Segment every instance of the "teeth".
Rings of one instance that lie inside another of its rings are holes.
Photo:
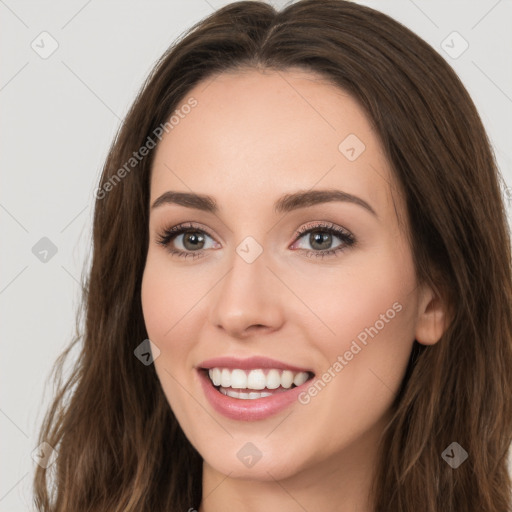
[[[283,387],[285,388],[289,388],[292,386],[294,378],[294,374],[290,371],[288,370],[284,370],[281,376],[281,382]]]
[[[231,372],[227,369],[223,369],[221,375],[221,386],[226,387],[230,387],[231,385]]]
[[[309,376],[307,372],[294,372],[287,370],[270,369],[267,373],[262,369],[256,369],[248,371],[240,369],[213,368],[208,370],[210,378],[215,386],[220,386],[223,388],[262,390],[266,388],[272,390],[281,387],[289,390],[293,385],[299,386],[307,381]],[[249,393],[228,390],[225,394],[238,398],[251,398]],[[251,393],[258,398],[269,395],[264,393]],[[237,393],[243,395],[248,395],[247,397],[243,396],[233,396]]]
[[[294,386],[299,386],[306,382],[307,381],[309,376],[308,373],[304,372],[299,372],[294,376],[293,383],[296,385]]]
[[[221,394],[222,393],[233,398],[244,399],[256,399],[265,397],[273,395],[269,392],[246,392],[240,391],[240,392],[229,389],[226,390],[220,387]]]
[[[215,386],[219,386],[221,383],[221,370],[218,368],[214,368],[209,371],[209,375]]]
[[[271,369],[268,373],[266,377],[266,387],[270,389],[274,389],[278,388],[281,384],[281,376],[279,371],[275,369]]]
[[[265,375],[262,370],[258,369],[259,370],[251,370],[248,375],[246,387],[250,389],[261,390],[266,387],[266,379]],[[235,383],[232,381],[231,387],[235,387]],[[238,370],[234,370],[233,373],[234,373]]]
[[[236,369],[231,372],[231,387],[234,388],[244,389],[247,388],[248,379],[247,375],[244,371],[239,369]],[[253,388],[256,389],[260,389],[258,388]]]

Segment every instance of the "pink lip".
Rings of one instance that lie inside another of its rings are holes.
[[[298,395],[303,391],[311,384],[311,379],[301,385],[283,392],[277,393],[271,396],[257,399],[238,399],[230,397],[219,392],[214,386],[207,374],[207,370],[197,368],[198,373],[204,393],[209,402],[215,411],[231,419],[242,421],[253,421],[265,419],[283,410],[295,402],[297,405],[298,399]]]
[[[255,356],[245,359],[240,359],[232,357],[220,357],[209,359],[198,364],[197,368],[209,369],[212,368],[235,368],[247,370],[271,368],[287,370],[298,372],[311,372],[311,370],[306,369],[290,365],[280,361],[260,356]]]

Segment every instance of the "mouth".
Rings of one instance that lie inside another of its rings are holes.
[[[305,384],[314,377],[314,373],[310,371],[298,371],[276,368],[257,368],[251,369],[216,367],[199,369],[208,380],[216,391],[226,396],[239,400],[256,400],[273,396],[278,394],[287,392]]]
[[[228,356],[211,359],[201,362],[196,367],[202,389],[205,397],[214,411],[232,420],[241,421],[251,421],[264,420],[271,417],[300,402],[298,396],[308,387],[315,374],[309,369],[292,365],[275,359],[271,359],[263,356],[254,356],[244,359]]]

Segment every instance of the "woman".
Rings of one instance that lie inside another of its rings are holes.
[[[279,12],[261,2],[237,2],[220,9],[197,25],[162,57],[137,97],[109,153],[96,194],[93,259],[87,286],[85,332],[76,371],[60,389],[39,437],[57,450],[53,498],[47,469],[38,468],[35,477],[36,504],[40,510],[247,510],[412,511],[512,510],[507,462],[512,430],[512,292],[510,242],[496,164],[475,106],[454,72],[432,48],[396,21],[374,10],[341,0],[302,0]]]

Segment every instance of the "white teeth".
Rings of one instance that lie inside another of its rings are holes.
[[[306,382],[308,379],[308,374],[305,372],[301,372],[296,374],[293,380],[293,383],[297,386],[299,386]]]
[[[243,370],[237,369],[236,369],[231,372],[231,387],[234,388],[243,389],[247,388],[247,384],[248,378],[246,374]]]
[[[255,370],[251,370],[247,378],[247,383],[246,387],[250,389],[261,390],[266,387],[266,378],[264,372],[260,369]]]
[[[218,368],[214,368],[209,371],[210,378],[211,378],[215,386],[219,386],[221,383],[221,370]]]
[[[281,379],[281,383],[284,388],[289,388],[291,387],[293,383],[294,375],[291,371],[287,370],[284,370],[282,374]]]
[[[230,387],[231,385],[231,372],[227,369],[223,369],[221,375],[221,386],[224,387]]]
[[[266,377],[266,387],[270,389],[274,389],[278,388],[281,384],[281,376],[279,371],[275,369],[271,369],[268,373]]]
[[[244,392],[240,391],[240,392],[228,389],[227,391],[222,388],[220,388],[221,393],[222,393],[233,398],[244,399],[256,399],[265,397],[273,395],[272,393],[266,392]]]
[[[257,369],[246,371],[241,369],[211,368],[209,371],[209,376],[215,386],[220,386],[224,388],[260,390],[267,389],[273,390],[281,387],[287,389],[291,388],[293,384],[299,386],[307,381],[309,377],[308,372],[294,372],[287,370],[270,369],[266,374],[263,369]],[[264,393],[252,393],[259,398],[264,395],[269,396]],[[241,398],[251,398],[249,393],[239,392],[243,395],[249,395]],[[230,391],[227,396],[234,396],[229,393],[238,393],[238,391]]]

